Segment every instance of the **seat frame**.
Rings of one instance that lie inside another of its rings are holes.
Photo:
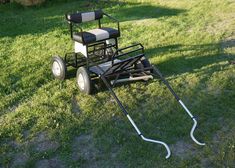
[[[70,36],[71,38],[74,42],[74,53],[66,53],[64,59],[66,66],[71,66],[75,68],[77,68],[81,66],[85,66],[88,68],[94,64],[94,63],[99,64],[107,61],[111,59],[112,55],[107,55],[105,51],[114,49],[115,51],[119,49],[118,46],[118,37],[121,35],[120,30],[120,24],[118,20],[111,16],[101,10],[99,10],[103,13],[101,18],[90,21],[90,22],[98,20],[98,28],[102,28],[102,24],[101,19],[102,21],[103,16],[105,16],[110,20],[116,23],[116,25],[118,32],[119,36],[115,38],[111,38],[99,40],[95,41],[97,42],[89,43],[87,44],[78,42],[73,39],[73,35],[77,29],[76,29],[77,27],[79,31],[76,33],[81,33],[81,35],[84,31],[81,25],[84,23],[80,23],[74,22],[68,19],[69,14],[65,14],[65,17],[69,25]],[[101,51],[102,49],[105,53],[97,59],[93,58],[96,57],[98,56],[93,53]],[[97,49],[94,47],[98,47],[96,46],[104,46]],[[84,38],[82,34],[82,40],[84,43]],[[86,58],[83,57],[85,56]],[[102,59],[100,58],[103,57]]]
[[[74,26],[75,26],[79,29],[79,33],[83,34],[82,35],[82,41],[84,42],[84,38],[83,33],[84,32],[81,26],[79,25],[83,23],[77,23],[70,20],[68,20],[68,15],[67,13],[65,16],[67,21],[68,21],[69,25],[70,35],[73,40]],[[113,17],[102,11],[103,16],[105,16],[116,23],[117,25],[117,29],[120,37],[120,24],[118,20]],[[97,19],[98,21],[98,28],[102,28],[102,26],[101,19],[103,18],[101,18]],[[105,39],[104,39],[96,41],[97,42],[98,42],[109,39],[109,38]],[[84,46],[85,43],[83,43]],[[116,37],[115,39],[117,39]]]

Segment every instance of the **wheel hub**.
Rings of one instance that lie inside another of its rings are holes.
[[[52,67],[52,71],[55,76],[60,76],[61,72],[61,68],[58,62],[54,61]]]
[[[79,74],[77,82],[79,86],[83,91],[85,87],[85,85],[84,79],[82,75],[82,74]]]

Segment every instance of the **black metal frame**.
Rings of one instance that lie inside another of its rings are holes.
[[[138,128],[135,123],[129,115],[127,111],[113,90],[114,85],[115,87],[116,81],[120,78],[125,78],[126,76],[139,75],[145,76],[150,75],[155,76],[159,76],[161,80],[164,83],[175,98],[188,114],[191,118],[193,120],[194,124],[190,132],[190,135],[193,141],[199,145],[206,145],[198,141],[194,136],[194,132],[197,125],[197,122],[195,118],[180,99],[178,95],[174,91],[168,82],[157,68],[152,65],[148,67],[137,68],[134,66],[138,63],[141,63],[141,59],[145,56],[144,49],[143,45],[139,43],[131,45],[127,47],[121,48],[119,50],[118,45],[117,38],[113,38],[115,39],[115,44],[111,44],[107,45],[105,40],[101,40],[91,44],[86,44],[87,53],[87,57],[85,57],[79,53],[67,53],[64,58],[66,66],[71,66],[75,68],[82,66],[87,66],[87,69],[92,73],[97,76],[101,79],[117,103],[124,114],[129,120],[139,136],[145,141],[161,144],[166,148],[167,152],[166,158],[169,158],[171,154],[170,150],[167,144],[162,141],[151,139],[144,137],[140,130]],[[111,61],[111,65],[108,69],[104,71],[100,66],[101,63],[108,62],[106,61]],[[110,56],[106,56],[106,50],[110,48],[114,48],[117,50]],[[120,34],[119,21],[105,13],[102,14],[117,22],[118,30]],[[89,69],[92,66],[97,67],[102,73],[99,74],[94,72]],[[73,23],[69,22],[71,37],[72,39],[73,31]],[[114,80],[113,84],[109,84],[108,80],[113,78]],[[101,22],[98,18],[98,25],[101,29]],[[76,23],[81,32],[83,31],[81,27]],[[96,53],[100,51],[104,53],[102,53],[97,55]],[[122,61],[115,63],[117,59]],[[96,46],[102,46],[97,49]],[[134,56],[130,56],[131,54],[135,54]],[[94,48],[90,50],[89,48]]]
[[[72,23],[74,22],[68,21],[69,25],[70,35],[72,39],[73,37],[73,32],[74,34],[73,28],[74,24],[80,31],[79,31],[82,35],[82,40],[84,43],[84,38],[82,33],[83,31],[82,27],[80,26],[79,27],[79,23]],[[106,13],[102,12],[104,13],[102,14],[111,20],[115,22],[116,22],[119,34],[120,37],[120,24],[118,20],[111,16]],[[98,27],[101,28],[102,26],[101,19],[97,19],[98,21]],[[67,20],[67,14],[65,15],[66,17]],[[103,39],[106,40],[108,39]],[[102,41],[104,40],[99,40]],[[98,40],[97,42],[99,42]],[[80,25],[81,23],[82,24],[81,22]]]
[[[141,58],[145,56],[144,49],[143,45],[139,43],[138,44],[134,44],[127,47],[121,48],[117,50],[116,51],[113,55],[111,59],[111,67],[105,71],[99,66],[99,63],[93,62],[91,59],[90,61],[94,67],[95,65],[99,70],[103,72],[102,74],[95,74],[101,78],[102,80],[103,78],[108,79],[115,79],[113,84],[111,85],[114,87],[116,83],[117,80],[121,78],[125,78],[128,74],[128,76],[142,75],[140,76],[149,75],[149,71],[150,71],[154,70],[150,67],[138,69],[133,65],[136,65],[139,61],[140,63]],[[118,58],[121,59],[119,58],[124,57],[120,63],[114,63],[114,60]],[[128,57],[129,53],[130,54],[136,52],[141,52],[132,57]],[[130,50],[131,51],[124,52],[122,51],[133,48],[134,47],[138,47],[138,48]],[[117,54],[120,53],[119,55]]]
[[[114,39],[115,40],[115,44],[114,45],[112,44],[107,45],[105,42],[106,40],[111,39],[110,38],[106,39],[105,39],[97,41],[95,43],[87,44],[82,44],[86,46],[86,52],[87,58],[83,57],[82,58],[80,53],[66,53],[64,57],[64,58],[66,65],[67,66],[71,66],[75,68],[77,68],[81,66],[85,66],[88,68],[91,66],[97,65],[104,62],[109,61],[111,56],[110,55],[106,55],[106,50],[110,48],[115,48],[113,49],[118,50],[118,42],[117,38],[111,38]],[[84,39],[82,32],[83,32],[83,30],[79,23],[75,23],[68,20],[67,18],[67,14],[66,13],[66,18],[69,24],[70,35],[73,40],[73,35],[74,31],[73,27],[76,26],[79,30],[79,31],[82,35],[82,42]],[[120,36],[120,25],[119,21],[106,13],[103,12],[103,16],[105,16],[111,20],[115,22],[116,22],[119,34]],[[104,55],[101,55],[97,57],[98,56],[93,53],[95,53],[103,50]],[[98,21],[98,27],[101,28],[102,26],[101,19],[97,19]],[[95,47],[101,44],[103,44],[104,47],[97,49]],[[89,50],[92,46],[94,49],[90,51]],[[104,57],[104,59],[101,59],[101,57]]]
[[[65,62],[67,67],[70,66],[77,68],[81,66],[85,66],[88,68],[91,66],[97,65],[108,61],[112,58],[112,55],[107,55],[106,51],[109,49],[111,49],[114,47],[116,50],[116,45],[111,44],[107,45],[105,41],[101,41],[101,42],[91,44],[87,46],[87,57],[86,57],[80,53],[71,52],[65,54],[64,59]],[[96,54],[100,52],[104,53],[102,54]]]
[[[86,45],[87,53],[87,58],[86,58],[82,55],[78,53],[68,53],[66,54],[64,59],[66,64],[66,66],[72,66],[75,68],[77,68],[81,66],[85,66],[89,69],[90,66],[96,66],[102,71],[103,71],[101,67],[99,67],[100,64],[111,60],[112,62],[111,66],[107,71],[102,74],[95,74],[101,78],[109,90],[112,89],[111,85],[107,83],[107,79],[110,78],[115,78],[115,80],[113,86],[115,85],[115,81],[116,81],[121,77],[126,75],[130,75],[137,74],[146,75],[150,74],[154,76],[157,74],[161,77],[160,78],[172,93],[178,102],[180,99],[162,75],[158,69],[151,66],[151,67],[144,68],[140,69],[136,69],[136,68],[132,66],[143,57],[145,56],[144,50],[144,46],[140,43],[135,44],[122,48],[119,49],[118,46],[117,38],[115,38],[115,45],[107,45],[105,41],[107,39],[99,41],[98,41],[94,43]],[[128,61],[124,61],[113,69],[113,72],[109,73],[116,64],[114,62],[115,59],[119,59],[122,57],[128,56],[130,53],[141,52],[134,57],[129,57]],[[111,48],[114,47],[116,50],[113,55],[109,58],[106,57],[106,49]],[[102,14],[106,16],[117,23],[119,33],[120,33],[120,29],[119,22],[118,20],[105,13]],[[94,54],[95,52],[102,51],[103,49],[104,55],[100,55],[105,57],[106,58],[102,59],[98,56]],[[70,29],[71,36],[72,38],[73,30],[73,23],[69,21]],[[96,45],[97,46],[101,44],[105,47],[98,48],[100,49],[95,49]],[[98,19],[98,25],[100,29],[101,27],[101,19]],[[77,22],[75,25],[77,25],[81,32],[83,31],[81,27],[80,27]],[[70,60],[67,58],[72,56],[74,59]],[[90,47],[93,47],[94,49],[90,51],[89,50]],[[129,49],[132,49],[131,51],[123,52]],[[118,99],[114,94],[114,98],[118,100],[119,103]],[[135,50],[131,48],[137,47]],[[112,95],[115,92],[111,91]],[[123,111],[125,113],[126,113],[124,109]],[[155,72],[156,73],[151,73],[151,72]]]

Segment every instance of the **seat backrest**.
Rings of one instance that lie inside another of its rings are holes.
[[[78,23],[86,22],[91,21],[98,20],[102,18],[103,18],[103,11],[101,10],[96,10],[92,12],[81,12],[69,14],[66,14],[66,18],[69,22]]]

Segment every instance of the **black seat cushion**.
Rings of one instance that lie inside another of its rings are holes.
[[[89,31],[76,33],[73,34],[73,39],[78,42],[85,44],[87,44],[102,40],[113,38],[116,38],[120,36],[120,34],[118,30],[111,28],[97,28],[99,29],[94,29]],[[83,40],[82,38],[83,35]]]

